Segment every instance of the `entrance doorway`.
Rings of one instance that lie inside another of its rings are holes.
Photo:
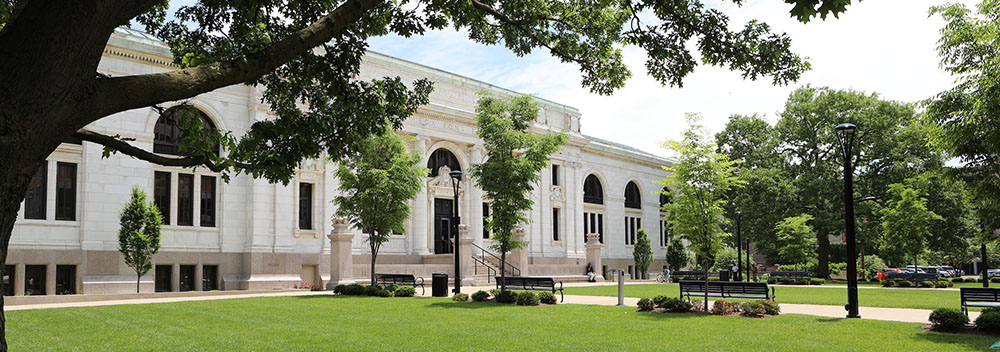
[[[452,229],[453,205],[453,200],[440,198],[435,198],[434,203],[434,248],[435,254],[442,254],[453,253],[452,243],[450,241]]]

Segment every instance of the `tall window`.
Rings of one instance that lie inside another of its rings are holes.
[[[25,219],[46,219],[47,175],[47,166],[48,162],[46,161],[40,167],[30,181],[28,189],[25,198]]]
[[[584,235],[595,233],[599,234],[599,242],[603,244],[603,214],[599,213],[585,212],[583,213],[584,223]]]
[[[215,200],[216,186],[215,182],[216,178],[213,176],[201,176],[200,211],[200,225],[204,227],[214,227],[216,224],[216,204]]]
[[[59,220],[76,221],[76,192],[77,188],[76,181],[76,173],[77,165],[73,163],[67,163],[57,162],[56,187],[56,215],[54,219]]]
[[[663,247],[667,246],[667,244],[670,238],[670,225],[668,220],[659,220],[660,227],[659,231],[660,235],[660,246]]]
[[[561,220],[560,217],[560,208],[552,208],[552,233],[553,241],[560,241],[559,225]]]
[[[626,245],[634,245],[636,241],[637,235],[637,231],[641,226],[641,219],[637,217],[625,216],[625,233],[624,239]]]
[[[313,184],[309,183],[299,183],[299,229],[308,230],[313,229],[312,218],[313,188]]]
[[[603,204],[603,188],[599,179],[595,175],[591,174],[585,179],[584,190],[584,203]]]
[[[177,225],[186,226],[193,226],[194,198],[194,175],[188,174],[178,174],[177,203]]]
[[[170,225],[170,205],[171,183],[171,174],[168,172],[158,172],[154,172],[154,184],[153,199],[162,216],[164,225]]]
[[[427,164],[427,168],[430,170],[429,177],[437,177],[441,166],[448,166],[451,171],[462,170],[457,158],[453,153],[448,150],[443,148],[439,148],[432,153]]]
[[[641,195],[638,187],[635,183],[630,181],[626,186],[625,191],[625,204],[624,202],[626,208],[641,209]]]
[[[212,130],[216,128],[208,116],[198,109],[188,105],[180,105],[166,110],[158,119],[154,129],[154,153],[177,155],[186,155],[190,153],[180,150],[183,135],[182,124],[183,118],[192,117],[200,119],[204,128]],[[213,146],[212,151],[217,154],[219,153],[219,147],[217,144]]]
[[[560,178],[559,169],[559,165],[553,163],[552,168],[552,185],[558,186],[560,184],[559,180]]]
[[[490,237],[490,233],[487,228],[488,219],[490,218],[490,212],[489,203],[484,202],[483,204],[482,202],[483,224],[483,239],[489,239]]]

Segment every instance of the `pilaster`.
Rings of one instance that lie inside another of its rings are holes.
[[[350,228],[350,224],[345,218],[335,218],[333,221],[333,229],[328,236],[330,243],[330,252],[331,256],[330,261],[331,268],[330,273],[330,278],[326,285],[327,290],[332,290],[336,285],[345,284],[350,284],[355,282],[353,277],[352,242],[354,235]]]

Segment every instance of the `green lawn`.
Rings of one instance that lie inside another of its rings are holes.
[[[458,303],[445,299],[306,296],[215,300],[211,301],[15,311],[8,312],[8,338],[12,350],[100,351],[151,350],[199,351],[210,350],[345,350],[353,351],[476,350],[534,351],[539,350],[700,350],[707,351],[730,350],[903,350],[975,351],[988,347],[996,338],[920,331],[920,324],[865,320],[852,320],[796,315],[784,315],[767,319],[676,314],[636,313],[633,308],[578,305],[526,307],[481,303]]]
[[[933,309],[940,308],[960,308],[960,293],[956,290],[922,289],[874,289],[860,288],[859,293],[859,302],[860,306],[879,307]],[[775,285],[776,302],[787,303],[828,305],[846,305],[847,295],[846,286],[826,287],[815,287]],[[659,295],[665,295],[673,297],[679,297],[678,284],[638,284],[625,286],[625,296],[630,297],[653,297]],[[590,287],[566,287],[564,293],[570,295],[611,296],[617,296],[617,286],[592,286]]]

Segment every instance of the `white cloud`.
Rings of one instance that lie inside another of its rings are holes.
[[[754,1],[740,9],[728,2],[713,4],[729,15],[734,25],[741,25],[751,19],[759,19],[771,25],[773,31],[788,33],[793,42],[793,50],[810,59],[814,69],[803,75],[800,81],[792,86],[773,86],[767,78],[757,81],[745,81],[739,73],[716,67],[701,66],[686,78],[684,88],[665,88],[644,72],[644,52],[636,48],[625,48],[625,59],[633,74],[626,87],[607,97],[592,94],[580,86],[580,73],[575,65],[561,63],[544,51],[519,58],[500,47],[487,47],[471,42],[462,32],[442,31],[415,38],[380,38],[371,42],[373,50],[459,74],[578,108],[583,115],[582,128],[585,134],[624,143],[660,155],[668,154],[658,146],[662,140],[679,138],[684,127],[684,112],[694,112],[703,114],[703,123],[713,131],[721,130],[731,114],[762,114],[774,123],[788,95],[795,88],[805,84],[880,93],[885,98],[911,102],[927,98],[951,86],[952,78],[940,69],[935,48],[939,30],[944,23],[938,18],[928,18],[927,9],[939,1],[878,1],[868,0],[854,3],[837,19],[815,20],[805,25],[789,17],[790,6],[780,1]]]

